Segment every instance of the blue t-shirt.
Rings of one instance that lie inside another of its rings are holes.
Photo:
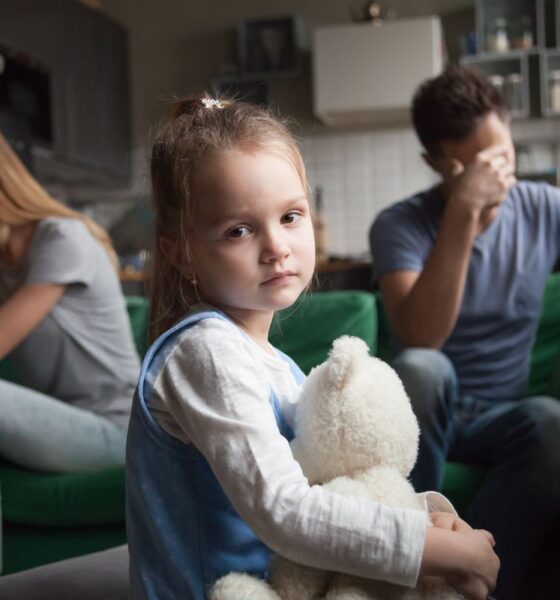
[[[483,398],[515,398],[524,395],[529,371],[529,360],[539,318],[541,301],[546,281],[559,255],[560,190],[544,183],[520,182],[510,190],[495,219],[474,241],[459,316],[455,327],[442,349],[454,365],[458,376],[461,393]],[[433,188],[392,206],[380,213],[369,232],[373,259],[374,279],[378,281],[386,273],[404,270],[421,271],[433,248],[444,211],[444,202],[437,189]]]

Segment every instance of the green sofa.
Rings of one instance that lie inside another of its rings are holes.
[[[4,573],[10,573],[34,566],[115,546],[125,541],[124,518],[124,480],[122,468],[97,473],[65,475],[37,473],[21,469],[12,464],[2,463],[0,467],[0,485],[3,509]],[[333,340],[343,334],[359,336],[367,342],[373,354],[389,360],[388,326],[379,295],[361,291],[333,291],[305,295],[296,305],[278,314],[271,333],[271,342],[294,358],[305,372],[325,359]],[[558,395],[560,386],[560,276],[555,274],[549,279],[543,304],[542,317],[532,358],[529,392]],[[461,513],[485,476],[484,469],[470,465],[446,464],[444,491]],[[133,297],[126,299],[137,346],[141,355],[145,351],[148,308],[146,299]],[[0,363],[0,377],[13,379],[13,374],[6,360]]]
[[[2,550],[3,566],[2,574],[8,574],[47,563],[101,550],[126,543],[125,527],[124,476],[122,467],[92,473],[66,474],[39,473],[24,469],[0,459],[0,490],[3,546]],[[127,297],[127,308],[138,353],[142,356],[146,349],[146,335],[148,319],[148,304],[144,297]],[[0,377],[18,383],[17,375],[7,359],[0,362]]]

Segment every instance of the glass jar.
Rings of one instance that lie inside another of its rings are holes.
[[[503,98],[504,90],[505,78],[501,75],[495,74],[488,76],[488,79],[500,94]]]
[[[523,79],[521,73],[510,73],[505,77],[504,88],[504,101],[509,110],[513,113],[518,113],[522,111],[524,107],[523,98]]]
[[[510,47],[507,29],[507,22],[505,18],[496,18],[491,24],[488,34],[487,41],[487,48],[490,53],[503,53],[508,51]]]
[[[548,86],[549,94],[549,107],[551,111],[556,112],[560,112],[560,70],[553,70],[549,72]]]
[[[532,21],[531,16],[525,15],[513,23],[511,29],[511,48],[527,50],[531,49],[534,45]]]

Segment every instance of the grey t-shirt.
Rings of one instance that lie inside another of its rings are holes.
[[[139,371],[139,359],[135,349],[125,303],[117,275],[104,248],[90,233],[81,220],[67,218],[48,218],[39,222],[24,265],[17,268],[0,267],[3,283],[0,287],[0,302],[5,301],[20,285],[45,283],[66,285],[66,291],[49,313],[11,353],[10,358],[25,385],[64,402],[107,418],[122,428],[127,427],[132,399]]]
[[[554,266],[560,252],[560,190],[545,184],[519,181],[510,191],[493,222],[474,242],[459,316],[455,327],[442,349],[454,363],[462,393],[484,398],[516,398],[524,394],[529,371],[529,360],[538,322],[542,297],[547,278]],[[375,281],[391,271],[408,270],[420,272],[433,248],[442,218],[444,203],[436,188],[427,191],[393,205],[379,214],[370,232]]]

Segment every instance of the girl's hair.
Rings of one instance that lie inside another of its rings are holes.
[[[82,221],[95,239],[99,241],[108,254],[116,270],[118,264],[118,260],[110,239],[105,230],[88,217],[63,205],[48,194],[45,190],[30,173],[20,160],[0,132],[0,248],[7,240],[12,227],[40,221],[49,217],[55,217],[74,218]]]
[[[150,338],[154,339],[182,317],[192,306],[200,301],[189,267],[192,263],[189,251],[189,240],[192,230],[196,203],[203,199],[193,198],[193,189],[202,161],[211,160],[211,153],[229,150],[264,151],[277,154],[291,163],[298,173],[304,188],[308,189],[304,164],[298,145],[284,122],[265,108],[239,101],[203,97],[181,99],[174,103],[169,115],[156,137],[152,152],[151,173],[156,229],[156,241],[152,263]]]

